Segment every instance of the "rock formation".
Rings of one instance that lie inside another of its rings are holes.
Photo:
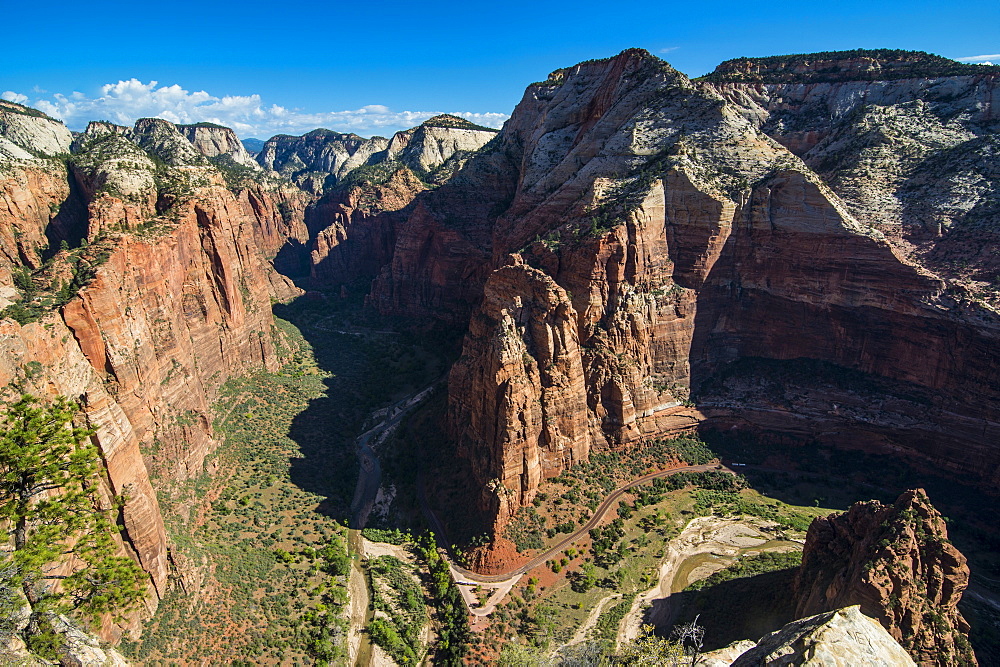
[[[1000,371],[996,345],[999,321],[994,307],[925,259],[941,239],[920,250],[878,221],[869,192],[845,187],[802,147],[817,138],[790,138],[764,120],[802,113],[808,137],[810,114],[761,83],[693,82],[644,51],[632,50],[555,72],[544,82],[532,85],[495,141],[471,157],[443,186],[416,197],[404,222],[395,224],[395,243],[368,299],[381,312],[469,325],[463,355],[450,374],[449,426],[459,452],[471,462],[484,519],[498,530],[510,511],[533,500],[538,482],[596,448],[620,447],[663,430],[667,412],[694,393],[712,398],[698,406],[718,422],[813,432],[791,409],[777,409],[762,396],[742,405],[712,392],[735,362],[747,359],[819,363],[855,371],[884,383],[883,399],[863,410],[838,411],[836,406],[857,399],[851,388],[813,398],[814,410],[839,423],[836,432],[860,431],[864,439],[990,485],[1000,473],[999,426],[990,416],[1000,401],[993,379]],[[834,84],[813,82],[806,66],[798,95],[832,101],[864,98],[857,88],[882,91],[891,116],[922,106],[914,91],[936,87],[964,96],[949,107],[934,108],[905,129],[927,145],[915,174],[937,169],[941,180],[963,184],[976,181],[961,170],[974,167],[982,185],[967,204],[988,218],[996,199],[990,179],[995,73],[947,75],[917,84],[901,75],[903,65],[876,61],[860,83],[849,67]],[[963,159],[946,160],[952,144],[935,142],[926,115],[948,123]],[[846,105],[840,132],[860,132],[862,112]],[[947,109],[964,105],[975,111],[947,122]],[[912,206],[930,204],[929,189],[916,189]],[[851,153],[850,142],[836,144],[840,161]],[[891,81],[876,81],[879,68],[892,71]],[[970,132],[982,138],[967,147]]]
[[[236,164],[252,169],[260,169],[259,165],[248,152],[233,130],[229,128],[209,123],[200,123],[191,125],[177,125],[178,129],[203,156],[210,158],[217,158],[223,156],[227,156]]]
[[[234,193],[221,174],[170,122],[144,118],[133,129],[95,122],[74,142],[74,155],[61,161],[37,156],[6,159],[0,168],[0,284],[6,288],[5,319],[0,320],[0,387],[14,381],[37,395],[64,394],[80,401],[101,452],[112,492],[125,495],[123,549],[141,563],[158,595],[165,593],[170,566],[167,541],[150,473],[182,479],[199,473],[216,443],[212,435],[210,405],[220,384],[232,374],[278,365],[270,307],[272,299],[288,299],[299,292],[267,261],[279,245],[297,234],[304,239],[305,195],[263,180]],[[27,152],[52,133],[52,120],[27,114],[4,139]],[[59,224],[75,233],[76,243],[59,248]],[[65,141],[52,148],[60,154],[70,147]],[[112,637],[119,631],[107,626],[104,633]]]
[[[721,667],[725,665],[736,667],[750,667],[786,665],[817,667],[878,667],[889,665],[905,667],[915,663],[898,643],[876,622],[862,613],[856,605],[791,622],[779,630],[764,637],[753,647],[746,649],[743,642],[733,650],[725,649],[705,654],[699,664],[708,667]],[[735,653],[734,660],[727,659]]]
[[[45,623],[54,635],[55,643],[54,649],[58,653],[59,663],[54,663],[31,652],[25,641],[24,635],[29,623],[30,609],[25,598],[21,597],[25,604],[0,625],[0,664],[24,667],[39,667],[56,664],[72,667],[130,667],[130,663],[115,649],[103,646],[99,638],[82,630],[63,614],[46,613]]]
[[[364,168],[391,173],[399,166],[405,166],[423,175],[443,165],[454,155],[457,159],[482,147],[496,135],[496,130],[478,126],[455,116],[442,115],[430,119],[418,127],[396,133],[391,139],[376,136],[366,140],[356,134],[342,134],[323,129],[314,130],[299,137],[279,135],[267,140],[257,157],[258,163],[266,169],[277,172],[295,182],[306,191],[321,194],[331,188],[353,171]]]
[[[802,564],[796,578],[796,615],[806,616],[858,604],[862,612],[878,621],[921,665],[977,665],[967,638],[969,627],[956,608],[970,579],[965,557],[948,541],[945,522],[931,504],[922,488],[905,492],[891,507],[875,501],[855,503],[847,512],[813,520],[807,535]]]
[[[278,135],[266,141],[256,158],[257,162],[266,169],[277,172],[295,182],[309,192],[322,193],[327,186],[327,179],[331,177],[331,184],[348,172],[367,163],[372,156],[385,150],[389,141],[381,137],[366,139],[354,134],[343,134],[324,129],[317,129],[298,137],[286,135]]]
[[[391,260],[397,226],[406,219],[408,208],[418,194],[428,188],[408,168],[400,167],[383,182],[350,186],[330,193],[316,202],[309,211],[309,222],[317,221],[320,228],[312,240],[309,261],[309,273],[315,283],[333,285],[350,283],[360,278],[373,278],[385,264]]]

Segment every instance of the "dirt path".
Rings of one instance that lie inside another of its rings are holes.
[[[568,643],[561,647],[560,649],[578,644],[585,641],[589,632],[595,625],[600,615],[608,604],[620,598],[622,594],[612,594],[601,599],[590,612],[588,616],[575,632],[573,636]]]
[[[704,465],[686,466],[653,472],[625,484],[610,493],[598,507],[588,522],[553,546],[512,571],[496,575],[483,575],[466,569],[456,564],[449,551],[445,555],[454,578],[471,613],[478,616],[485,616],[492,612],[496,606],[524,573],[544,563],[575,541],[588,534],[591,529],[597,526],[622,495],[634,488],[658,478],[668,477],[683,472],[703,472],[711,470],[721,470],[730,474],[735,474],[732,470],[718,464],[702,464]],[[418,476],[418,495],[422,510],[436,534],[440,543],[448,544],[447,534],[442,523],[427,501],[422,478]],[[482,608],[471,589],[476,585],[493,587],[499,589]]]
[[[622,486],[610,493],[598,507],[587,523],[523,565],[509,572],[496,575],[483,575],[466,569],[450,561],[453,570],[465,579],[481,584],[490,583],[501,583],[512,577],[520,575],[548,561],[551,557],[560,553],[573,542],[588,534],[590,530],[597,526],[622,495],[636,487],[658,478],[668,477],[683,472],[702,472],[718,469],[731,474],[736,474],[731,470],[717,464],[694,465],[659,471],[645,475]],[[430,508],[421,492],[421,503],[433,526],[440,535],[445,535],[442,523]]]
[[[370,659],[370,643],[364,630],[367,624],[369,611],[369,593],[366,580],[360,566],[360,561],[364,556],[364,540],[357,531],[351,531],[349,539],[352,561],[349,575],[350,619],[348,638],[349,660],[352,665],[362,664],[367,665]]]
[[[801,549],[801,544],[790,541],[773,539],[764,529],[773,523],[751,518],[732,519],[710,516],[692,519],[680,534],[668,543],[665,558],[660,567],[658,582],[651,588],[638,596],[620,626],[617,641],[621,642],[637,638],[643,622],[651,622],[659,627],[670,625],[677,610],[669,603],[671,594],[682,590],[692,582],[703,579],[726,567],[744,554],[768,551],[787,551]],[[653,606],[647,621],[645,612],[648,606]]]

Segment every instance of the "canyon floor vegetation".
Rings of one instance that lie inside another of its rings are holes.
[[[215,427],[221,443],[206,467],[215,471],[182,481],[159,478],[160,499],[175,554],[185,574],[151,620],[139,642],[126,645],[126,652],[146,664],[170,664],[187,661],[229,662],[242,660],[255,664],[341,664],[346,659],[347,549],[347,517],[358,469],[353,444],[371,410],[444,372],[434,355],[385,328],[386,323],[364,321],[348,303],[338,310],[339,298],[331,297],[332,304],[306,302],[277,307],[275,338],[284,346],[285,365],[276,373],[262,372],[228,381],[220,390]],[[149,453],[155,471],[156,450]]]

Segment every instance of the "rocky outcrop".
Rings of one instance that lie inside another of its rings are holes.
[[[30,609],[26,599],[22,597],[25,606],[18,610],[0,626],[0,664],[30,667],[58,664],[68,667],[129,667],[130,663],[115,649],[103,646],[99,638],[82,630],[63,614],[45,613],[42,622],[53,635],[54,642],[53,651],[58,654],[59,663],[54,663],[31,652],[25,641],[24,634],[29,625]]]
[[[453,394],[450,403],[450,421],[461,447],[459,453],[471,462],[475,478],[488,480],[482,488],[481,503],[502,525],[522,506],[532,501],[543,477],[587,459],[591,445],[591,427],[587,414],[578,407],[589,402],[576,324],[577,314],[566,291],[544,272],[526,265],[515,255],[511,264],[492,273],[487,281],[482,304],[471,323],[463,357],[454,366],[449,377],[450,386],[468,389],[462,394]]]
[[[779,630],[764,637],[754,646],[748,649],[741,645],[704,654],[698,664],[708,667],[751,667],[789,665],[816,667],[878,667],[889,665],[902,667],[914,665],[913,661],[897,641],[876,622],[862,613],[856,605],[791,622]],[[732,661],[729,657],[734,653],[738,653]]]
[[[307,191],[318,195],[330,190],[355,170],[366,169],[381,181],[402,165],[424,176],[453,158],[458,159],[479,149],[497,135],[495,130],[478,126],[455,116],[442,115],[430,119],[418,127],[396,133],[391,139],[376,136],[368,139],[352,134],[342,134],[323,129],[314,130],[300,137],[278,135],[267,141],[257,157],[258,163],[266,169],[278,172]]]
[[[52,156],[68,153],[72,138],[70,131],[60,122],[34,109],[12,102],[0,99],[0,156],[15,159]]]
[[[0,319],[0,387],[14,381],[38,396],[67,395],[81,402],[86,423],[94,429],[112,493],[124,496],[122,549],[139,560],[158,596],[166,593],[170,567],[166,535],[152,480],[155,475],[183,479],[202,473],[206,456],[214,450],[210,406],[220,384],[235,373],[278,366],[271,312],[272,299],[287,299],[300,292],[270,266],[269,253],[297,228],[304,234],[304,195],[261,183],[235,193],[226,187],[224,177],[168,122],[140,121],[131,129],[103,123],[93,124],[77,142],[69,166],[43,167],[37,159],[5,162],[4,194],[8,203],[3,229],[35,230],[32,236],[17,234],[19,256],[36,257],[46,246],[41,232],[53,214],[48,202],[65,205],[78,182],[81,200],[80,235],[90,242],[61,250],[43,267],[22,259],[17,270],[27,277],[14,285],[17,299],[34,299],[12,319]],[[102,633],[113,638],[119,630],[105,626]]]
[[[177,128],[202,155],[208,158],[217,158],[226,156],[236,164],[252,169],[260,169],[260,165],[252,157],[232,129],[210,123],[200,123],[191,125],[178,125]]]
[[[891,507],[875,501],[855,503],[847,512],[813,520],[807,535],[802,564],[796,578],[796,615],[807,616],[849,605],[860,605],[861,611],[875,619],[922,665],[977,664],[967,637],[969,627],[956,608],[970,579],[965,557],[948,541],[945,521],[931,504],[922,488],[904,493]]]
[[[456,154],[475,152],[496,136],[496,130],[475,125],[458,117],[447,115],[441,115],[429,119],[416,128],[396,133],[389,142],[384,159],[388,161],[397,161],[419,173],[428,172],[442,165]]]
[[[293,181],[307,191],[317,194],[321,194],[349,172],[366,164],[376,155],[386,151],[389,141],[382,137],[363,138],[354,134],[343,134],[324,129],[317,129],[301,136],[278,135],[267,140],[255,160],[265,169],[277,172]]]

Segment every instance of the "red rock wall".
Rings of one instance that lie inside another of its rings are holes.
[[[109,257],[97,270],[96,278],[58,313],[49,314],[40,322],[20,326],[11,320],[0,321],[0,386],[17,379],[40,395],[64,394],[80,401],[101,452],[113,492],[127,497],[123,512],[126,539],[160,596],[166,592],[169,572],[168,544],[150,473],[184,479],[202,472],[204,460],[217,444],[212,437],[210,405],[220,384],[232,375],[260,367],[275,369],[279,363],[272,336],[271,301],[294,297],[299,290],[274,271],[262,246],[274,248],[280,235],[291,228],[277,212],[277,203],[265,192],[244,192],[238,197],[219,185],[203,188],[195,199],[176,208],[177,220],[137,233],[112,234]],[[91,214],[107,215],[125,206],[104,195],[98,206],[90,206]],[[115,228],[116,222],[105,217],[94,222],[99,229]]]
[[[473,471],[485,523],[501,530],[508,516],[534,497],[539,482],[596,448],[618,447],[670,429],[669,412],[730,362],[747,357],[820,360],[937,392],[942,422],[969,425],[990,415],[1000,398],[991,378],[1000,373],[996,317],[983,308],[957,306],[940,279],[900,252],[879,231],[855,219],[843,202],[806,166],[710,89],[700,88],[648,56],[632,51],[558,72],[549,84],[531,86],[489,154],[476,157],[446,187],[418,198],[413,214],[399,227],[392,261],[376,282],[370,299],[385,312],[461,321],[472,311],[463,354],[449,378],[450,432]],[[990,480],[1000,468],[1000,452],[991,443],[1000,431],[986,424],[975,450],[986,458],[924,437],[896,451],[937,459],[938,465]],[[512,199],[472,203],[473,198],[507,182]],[[630,203],[624,210],[604,206],[624,189]],[[889,420],[872,430],[895,428]]]
[[[948,540],[945,522],[921,489],[905,492],[891,507],[875,501],[856,503],[847,512],[813,520],[807,535],[802,564],[796,578],[796,617],[801,618],[859,603],[863,613],[878,620],[920,665],[978,664],[967,640],[969,626],[956,608],[971,576],[965,558]]]

